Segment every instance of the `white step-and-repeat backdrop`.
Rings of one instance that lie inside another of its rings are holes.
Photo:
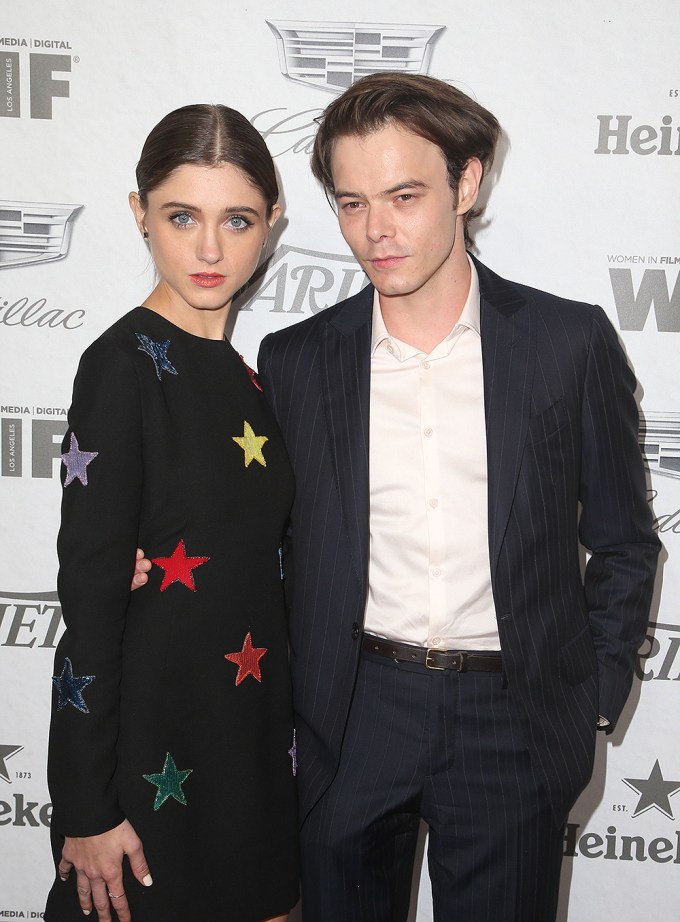
[[[295,322],[358,290],[365,283],[307,166],[316,115],[339,92],[362,74],[379,69],[409,69],[445,78],[471,94],[498,116],[507,134],[488,189],[488,210],[476,236],[479,256],[501,274],[567,296],[601,303],[615,323],[641,383],[642,439],[650,474],[650,499],[665,548],[649,634],[640,654],[635,692],[615,734],[599,739],[595,778],[569,818],[559,922],[616,919],[680,920],[680,430],[680,18],[676,0],[574,0],[570,3],[373,0],[347,0],[338,6],[311,0],[228,2],[213,0],[92,3],[88,0],[5,1],[0,12],[0,748],[0,919],[40,918],[52,871],[48,843],[51,806],[44,776],[53,651],[62,628],[56,585],[55,543],[60,497],[58,459],[77,359],[85,347],[118,316],[141,301],[153,285],[148,256],[126,205],[142,143],[150,128],[169,110],[191,102],[221,102],[242,110],[263,134],[279,166],[286,216],[279,222],[273,251],[241,301],[233,332],[234,343],[252,365],[264,333]],[[426,874],[416,876],[413,919],[432,919]]]

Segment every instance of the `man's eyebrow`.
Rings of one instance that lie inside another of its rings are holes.
[[[428,184],[422,181],[413,179],[409,179],[395,185],[379,193],[380,196],[385,197],[392,195],[398,192],[410,189],[429,189]],[[346,198],[364,198],[363,194],[359,192],[355,192],[347,190],[336,190],[334,194],[335,199]]]

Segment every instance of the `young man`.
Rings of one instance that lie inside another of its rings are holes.
[[[303,844],[303,914],[306,922],[389,922],[406,919],[419,819],[427,820],[435,920],[547,922],[555,917],[564,823],[592,771],[596,725],[614,726],[630,689],[635,654],[644,636],[659,546],[646,500],[632,375],[613,329],[601,308],[567,301],[502,279],[466,254],[466,228],[500,131],[495,117],[458,90],[429,77],[384,73],[365,77],[332,103],[322,117],[312,160],[312,171],[335,201],[342,233],[373,284],[357,295],[289,329],[266,336],[259,357],[260,373],[287,442],[297,481],[287,577],[292,591],[291,638]],[[581,578],[579,540],[592,554]]]
[[[466,253],[467,225],[499,134],[497,119],[463,93],[433,78],[383,72],[362,79],[326,108],[316,140],[311,169],[337,204],[341,231],[373,284],[345,302],[263,340],[258,367],[287,443],[297,482],[286,576],[291,595],[291,645],[302,827],[303,911],[305,922],[403,922],[406,918],[419,819],[429,823],[429,865],[436,922],[548,922],[555,917],[564,826],[569,810],[591,776],[596,727],[613,728],[630,691],[635,655],[645,632],[659,546],[647,504],[632,373],[604,311],[503,280]],[[591,554],[582,578],[579,544]]]

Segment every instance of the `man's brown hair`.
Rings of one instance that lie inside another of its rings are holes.
[[[399,125],[439,147],[445,159],[451,189],[457,200],[459,180],[469,160],[475,156],[481,161],[484,176],[492,165],[496,144],[501,132],[500,126],[495,116],[464,93],[443,81],[424,75],[405,74],[398,72],[380,72],[363,77],[327,106],[318,120],[319,128],[315,139],[311,162],[312,172],[324,187],[328,195],[334,195],[331,162],[335,142],[339,137],[350,136],[362,137],[392,124]],[[475,208],[464,216],[466,246],[472,243],[468,230],[468,221],[481,215],[482,208]]]

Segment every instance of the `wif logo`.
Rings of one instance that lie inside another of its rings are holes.
[[[444,26],[339,22],[266,21],[277,39],[281,72],[291,80],[339,94],[365,75],[382,71],[402,71],[406,73],[428,73],[434,39],[443,30]]]
[[[70,92],[69,77],[73,62],[78,62],[80,58],[54,51],[71,50],[70,42],[57,39],[34,39],[2,37],[0,41],[0,117],[20,118],[27,103],[31,119],[53,119],[53,99],[58,98],[69,98]],[[52,49],[47,52],[34,49]]]
[[[0,200],[0,268],[7,268],[53,261],[64,258],[68,253],[74,220],[81,209],[82,205],[51,204]]]

